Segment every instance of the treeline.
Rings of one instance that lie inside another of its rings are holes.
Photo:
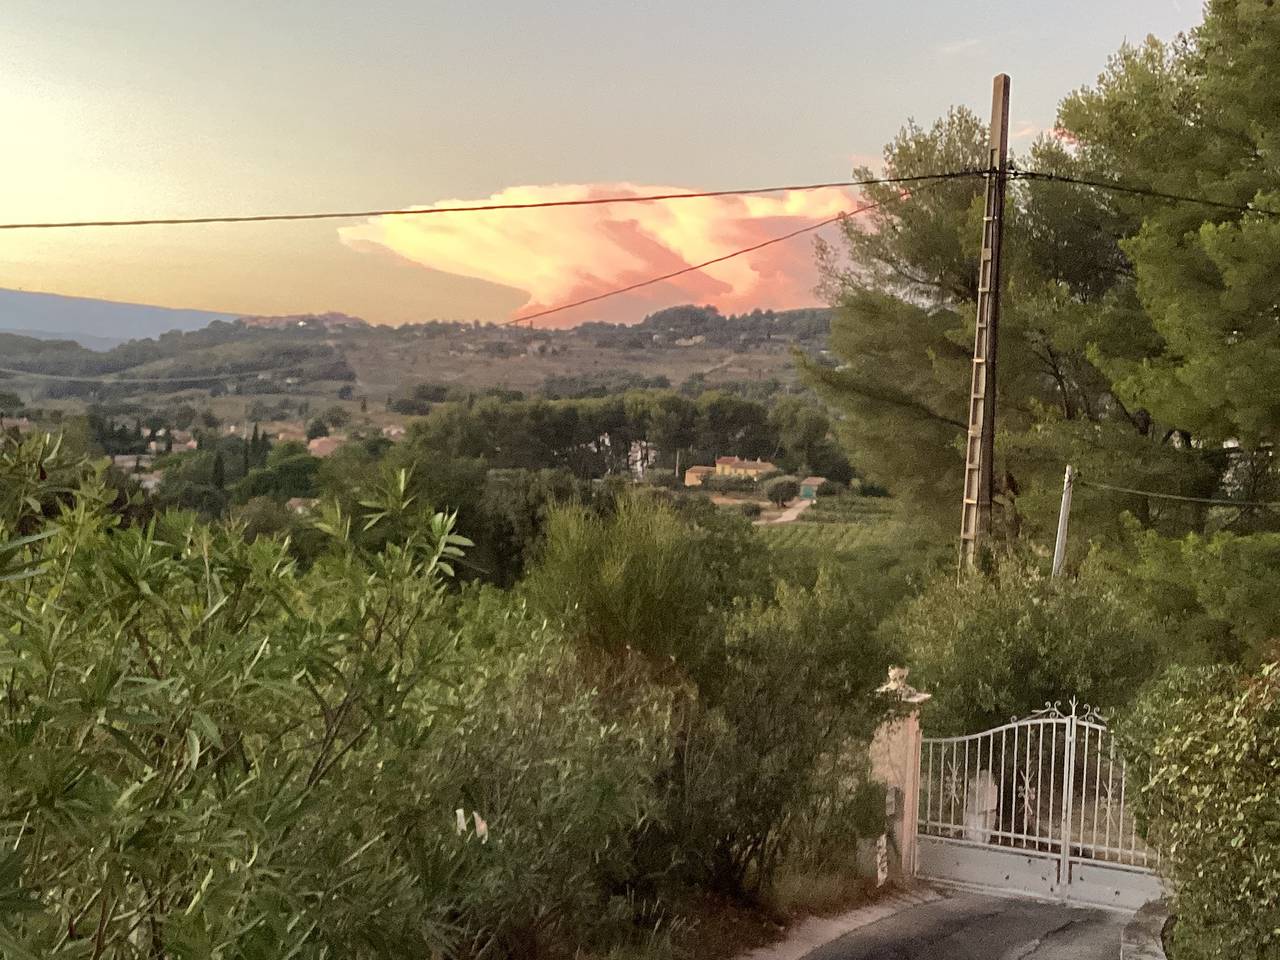
[[[758,309],[749,313],[725,315],[713,306],[681,305],[647,315],[638,325],[625,325],[590,322],[576,328],[578,334],[590,337],[597,346],[626,349],[677,347],[684,341],[701,338],[699,342],[722,347],[756,347],[772,341],[810,346],[824,345],[830,322],[830,311],[824,307],[779,311]]]
[[[404,415],[422,416],[429,413],[435,404],[447,402],[473,402],[479,399],[492,397],[504,400],[518,400],[542,398],[553,400],[613,397],[635,391],[668,390],[672,388],[671,380],[665,375],[648,376],[628,370],[605,370],[576,374],[551,375],[546,378],[541,388],[535,391],[524,391],[501,387],[492,387],[480,389],[463,386],[425,383],[417,384],[406,395],[387,399],[387,410]],[[709,382],[707,374],[695,373],[678,386],[678,393],[693,399],[713,389],[762,403],[770,402],[780,394],[808,392],[802,388],[774,377],[748,380]]]
[[[492,395],[468,402],[433,402],[428,414],[411,422],[406,437],[395,444],[375,431],[352,424],[339,406],[315,419],[307,433],[319,436],[344,426],[348,435],[342,446],[325,458],[313,457],[301,441],[256,446],[252,439],[200,430],[198,450],[168,455],[154,465],[164,476],[152,498],[135,489],[132,495],[154,513],[171,508],[192,509],[210,520],[232,514],[243,519],[251,536],[291,532],[298,557],[309,560],[309,540],[296,513],[285,505],[292,499],[334,498],[349,507],[357,503],[357,492],[385,468],[406,470],[416,496],[426,503],[456,511],[459,531],[474,542],[464,574],[502,584],[513,583],[540,542],[543,519],[554,504],[593,501],[603,481],[622,486],[642,476],[665,487],[680,485],[673,468],[712,462],[718,454],[771,459],[782,473],[815,474],[847,484],[855,471],[831,436],[832,424],[821,409],[796,397],[783,397],[770,406],[716,390],[692,399],[670,391],[641,391],[615,397],[574,400],[511,400]]]

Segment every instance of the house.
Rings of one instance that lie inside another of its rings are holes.
[[[711,466],[701,465],[689,467],[685,472],[684,477],[684,485],[687,487],[700,486],[707,477],[715,474],[716,468]]]
[[[150,454],[117,454],[110,457],[112,464],[116,467],[125,471],[146,472],[151,467],[155,457]]]
[[[162,428],[156,432],[156,438],[148,442],[148,450],[153,454],[162,454],[171,446],[172,451],[177,452],[197,449],[198,443],[190,431],[182,430],[169,431]]]
[[[293,497],[286,500],[286,507],[292,512],[296,514],[305,514],[312,510],[318,502],[318,498]]]
[[[16,430],[19,434],[24,434],[32,431],[34,427],[33,422],[25,416],[7,417],[0,418],[0,430]]]
[[[758,480],[767,475],[776,472],[777,468],[772,462],[758,460],[746,460],[735,457],[718,457],[715,464],[715,476],[738,477]]]
[[[815,476],[809,476],[800,481],[799,486],[799,498],[807,500],[816,500],[818,495],[819,488],[826,482],[826,478]]]
[[[333,436],[317,437],[309,441],[307,445],[308,452],[315,457],[322,458],[331,455],[345,443],[345,437]]]
[[[405,427],[399,424],[390,424],[382,428],[381,432],[384,437],[393,441],[397,441],[401,440],[405,437],[406,431]]]

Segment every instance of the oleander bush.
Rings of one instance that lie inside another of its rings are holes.
[[[520,591],[457,584],[454,574],[470,543],[454,533],[453,517],[422,504],[408,470],[384,471],[366,490],[275,527],[252,511],[225,524],[176,510],[131,525],[98,466],[66,457],[48,437],[0,444],[0,952],[5,958],[501,958],[669,956],[692,908],[711,892],[760,903],[784,861],[855,842],[845,822],[853,786],[865,779],[865,742],[879,713],[873,693],[887,663],[856,597],[824,579],[809,588],[772,582],[767,549],[745,519],[701,503],[622,496],[608,512],[553,509],[541,559]],[[286,538],[305,532],[313,541],[304,567]]]
[[[95,469],[63,462],[54,448],[37,441],[4,447],[4,476],[35,478],[0,490],[0,666],[6,679],[0,698],[0,954],[8,957],[532,957],[552,946],[646,942],[665,921],[664,906],[632,896],[630,838],[658,811],[657,758],[667,756],[668,705],[659,692],[636,698],[626,714],[605,710],[558,631],[507,596],[446,589],[464,546],[447,515],[417,509],[402,476],[350,517],[331,510],[318,522],[330,548],[303,574],[280,542],[173,513],[148,526],[118,527]],[[357,549],[351,528],[390,522],[414,532],[375,554]]]

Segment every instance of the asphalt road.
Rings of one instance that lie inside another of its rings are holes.
[[[1121,933],[1128,917],[1107,911],[962,893],[906,910],[857,930],[810,953],[804,960],[1103,960],[1118,960]]]

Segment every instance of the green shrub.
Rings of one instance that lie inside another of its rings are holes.
[[[741,514],[745,517],[751,520],[759,518],[763,512],[762,506],[756,502],[750,501],[742,503],[739,507]]]
[[[1177,667],[1145,693],[1121,729],[1130,761],[1130,779],[1149,840],[1162,852],[1161,868],[1172,884],[1175,921],[1171,956],[1179,960],[1209,960],[1226,956],[1243,960],[1273,960],[1280,955],[1280,785],[1280,664],[1272,662],[1251,673],[1224,667],[1190,669]]]
[[[611,516],[575,506],[553,508],[547,521],[543,554],[523,584],[534,605],[545,614],[561,619],[575,636],[587,644],[614,656],[634,651],[657,663],[676,663],[686,675],[696,677],[716,644],[719,614],[739,596],[761,595],[768,582],[764,548],[745,519],[729,516],[704,500],[685,500],[676,508],[636,492],[620,497]]]
[[[1096,551],[1088,563],[1107,570],[1156,614],[1178,626],[1170,638],[1181,661],[1202,663],[1227,662],[1257,664],[1266,658],[1280,622],[1280,533],[1255,533],[1243,536],[1227,532],[1172,538],[1127,523],[1124,544],[1108,551]]]
[[[782,586],[772,602],[759,601],[743,607],[730,619],[715,684],[705,684],[700,701],[689,705],[679,736],[673,771],[673,795],[667,819],[692,879],[732,895],[766,893],[778,867],[799,842],[808,839],[810,856],[818,846],[831,853],[842,839],[850,849],[856,836],[846,816],[853,784],[865,776],[865,745],[881,715],[874,691],[885,674],[889,656],[873,634],[850,627],[859,620],[859,602],[826,576],[811,590]]]
[[[672,469],[653,467],[644,472],[644,482],[650,486],[674,490],[683,488],[683,482]]]
[[[708,493],[754,493],[759,491],[760,485],[756,480],[746,477],[722,476],[711,475],[705,478],[700,486]]]
[[[49,476],[79,476],[79,484],[41,492],[38,479],[0,492],[0,660],[6,676],[0,744],[0,954],[11,958],[173,956],[409,958],[426,956],[531,957],[550,948],[643,939],[664,916],[661,906],[629,898],[631,837],[658,810],[657,758],[666,757],[667,701],[649,691],[620,715],[607,710],[557,632],[500,594],[447,595],[444,588],[463,545],[447,516],[417,511],[403,475],[362,502],[362,525],[392,524],[413,533],[375,554],[359,547],[351,535],[352,519],[330,508],[319,523],[331,546],[305,574],[292,565],[281,543],[171,513],[149,527],[118,528],[102,507],[108,498],[87,467],[61,464],[36,444],[18,451],[6,445],[0,464],[15,475],[46,464]]]
[[[1051,579],[1009,562],[994,576],[966,576],[957,584],[953,574],[944,574],[884,626],[888,642],[905,653],[921,688],[934,695],[925,716],[931,730],[960,734],[986,729],[1054,701],[1077,699],[1105,710],[1126,704],[1141,684],[1160,669],[1165,631],[1146,611],[1123,596],[1109,579],[1098,576]]]

